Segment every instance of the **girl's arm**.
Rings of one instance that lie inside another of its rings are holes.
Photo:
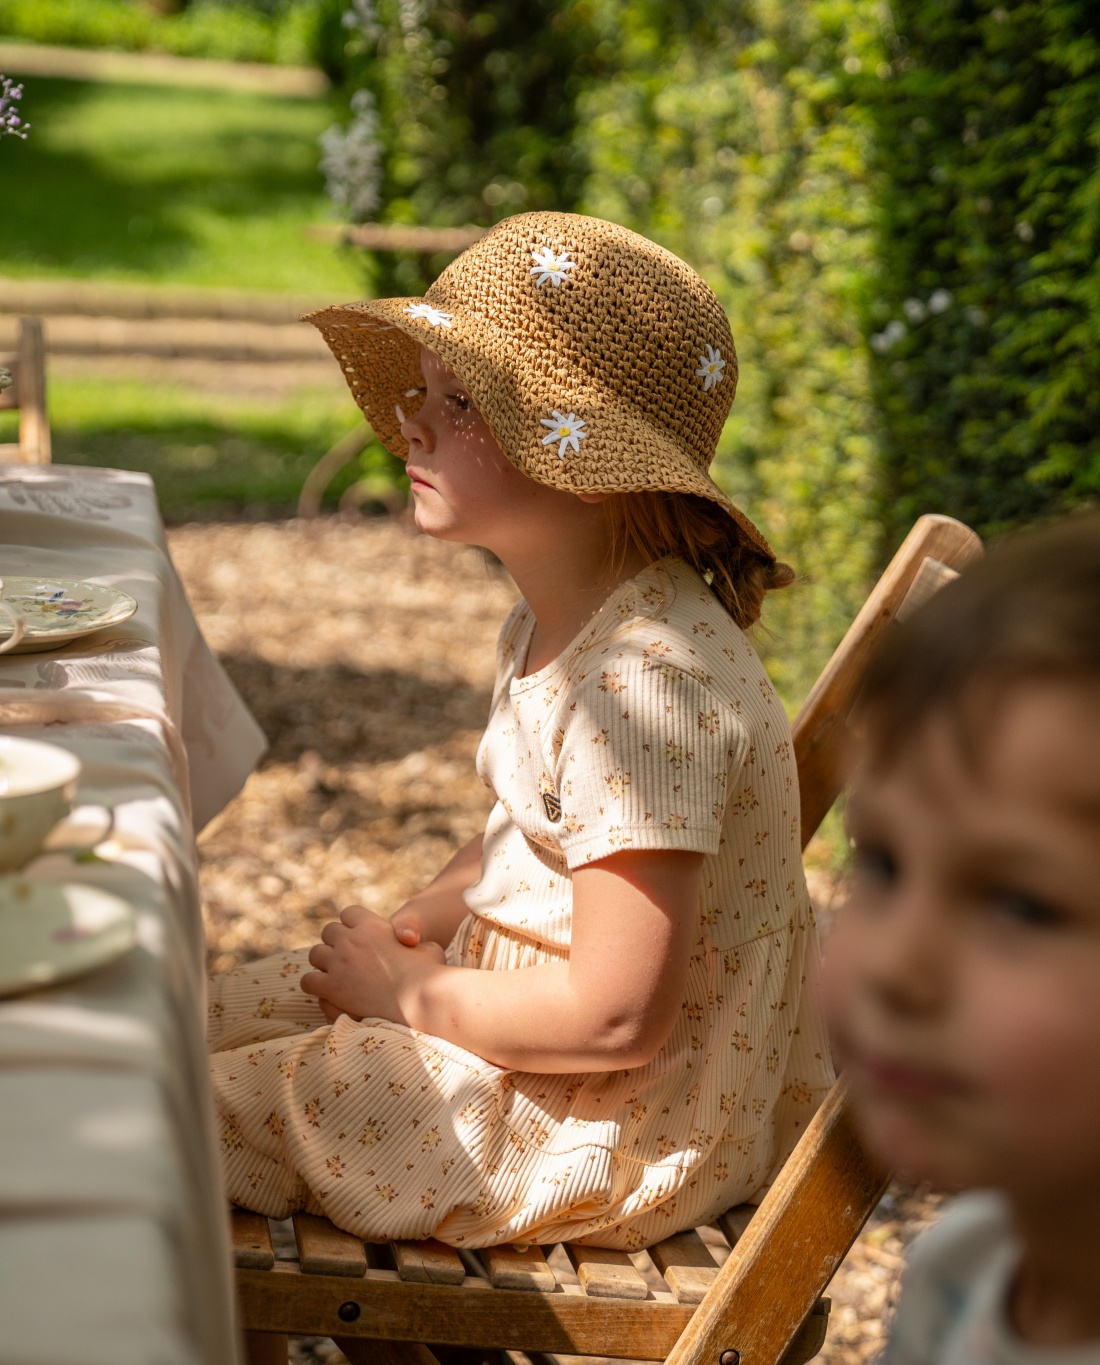
[[[445,867],[429,885],[408,900],[388,921],[396,938],[408,947],[413,947],[422,942],[436,944],[445,950],[469,912],[462,898],[462,892],[480,878],[483,835],[479,834],[455,854]]]
[[[572,944],[569,961],[510,971],[484,971],[444,966],[429,943],[411,949],[398,942],[386,921],[357,906],[344,911],[340,922],[327,925],[309,960],[317,970],[302,977],[302,987],[328,1005],[325,1012],[386,1018],[453,1042],[505,1069],[546,1073],[587,1072],[642,1066],[653,1058],[668,1037],[682,1004],[690,953],[696,937],[703,854],[677,851],[636,851],[617,854],[574,872]]]

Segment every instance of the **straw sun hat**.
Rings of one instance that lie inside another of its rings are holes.
[[[577,492],[675,491],[703,496],[719,505],[733,518],[747,542],[772,561],[775,557],[761,534],[706,473],[736,390],[737,360],[729,323],[715,295],[693,270],[671,253],[621,226],[587,216],[534,211],[503,220],[450,264],[423,297],[372,300],[325,308],[308,315],[338,359],[355,399],[380,440],[401,459],[409,452],[399,427],[424,401],[418,346],[427,345],[461,379],[506,455],[525,475],[552,487]]]

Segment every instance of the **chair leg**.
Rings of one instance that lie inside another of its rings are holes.
[[[243,1334],[243,1349],[242,1354],[245,1365],[288,1365],[289,1356],[288,1337],[286,1333],[247,1330]]]
[[[439,1365],[437,1358],[425,1345],[413,1342],[397,1342],[360,1338],[332,1337],[333,1342],[343,1353],[352,1365]]]

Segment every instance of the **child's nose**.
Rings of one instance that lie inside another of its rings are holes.
[[[423,420],[419,413],[407,417],[403,416],[400,428],[401,434],[411,447],[415,445],[429,454],[434,450],[434,435],[429,424]]]

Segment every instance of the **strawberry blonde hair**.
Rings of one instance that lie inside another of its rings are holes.
[[[797,575],[790,566],[768,558],[742,540],[735,522],[718,504],[699,496],[663,490],[625,493],[612,496],[606,503],[612,564],[622,565],[633,551],[650,563],[675,553],[703,577],[740,629],[747,630],[759,620],[766,592],[791,585]]]

